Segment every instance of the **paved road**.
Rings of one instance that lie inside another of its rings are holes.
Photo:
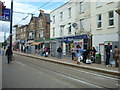
[[[96,72],[84,70],[82,69],[75,68],[68,66],[57,64],[40,60],[27,57],[23,56],[15,55],[15,59],[17,60],[8,65],[6,60],[5,57],[4,57],[2,61],[3,67],[3,74],[2,76],[3,88],[105,88],[105,90],[106,90],[109,88],[118,88],[118,78],[115,76],[113,76]]]

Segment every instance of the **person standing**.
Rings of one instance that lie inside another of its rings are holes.
[[[83,52],[83,63],[86,63],[87,56],[88,52],[87,54],[87,50],[86,48]]]
[[[93,62],[94,64],[95,62],[95,55],[97,51],[96,51],[95,47],[92,47],[91,52],[91,59]]]
[[[10,47],[9,45],[7,51],[6,49],[6,54],[5,55],[7,56],[8,64],[12,61],[12,57],[13,53],[11,48]]]
[[[48,55],[48,48],[46,47],[45,46],[44,51],[45,57],[49,56]]]
[[[76,48],[76,57],[78,58],[77,63],[78,64],[80,64],[80,58],[83,52],[83,51],[79,45],[77,45]]]
[[[115,63],[115,67],[119,67],[118,63],[119,61],[118,62],[119,50],[117,47],[117,46],[115,46],[114,53],[113,52]]]
[[[110,57],[110,43],[107,44],[109,45],[105,48],[106,56],[106,65],[108,68]]]
[[[60,47],[59,46],[57,50],[58,54],[58,58],[60,58],[61,60],[62,54],[62,48]]]
[[[75,49],[73,45],[71,49],[72,55],[72,60],[74,60],[75,54]]]

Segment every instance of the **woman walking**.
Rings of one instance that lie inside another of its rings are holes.
[[[77,45],[76,48],[76,57],[78,58],[77,63],[78,64],[80,64],[80,58],[83,52],[83,51],[79,45]]]

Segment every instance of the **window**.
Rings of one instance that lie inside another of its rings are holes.
[[[97,28],[101,28],[102,24],[102,19],[101,14],[98,14],[97,17]]]
[[[84,19],[80,19],[80,30],[84,30]]]
[[[42,21],[44,20],[40,20],[39,23],[39,27],[42,28],[43,26],[43,22]]]
[[[40,32],[41,36],[42,38],[43,36],[43,30]]]
[[[96,5],[96,7],[98,7],[102,6],[102,2],[101,2],[98,0],[97,0]]]
[[[64,35],[63,34],[64,26],[61,25],[60,28],[60,36]]]
[[[40,38],[41,37],[40,32],[38,37]]]
[[[68,34],[71,34],[71,23],[68,23]]]
[[[53,16],[53,23],[55,23],[55,16]]]
[[[53,36],[55,36],[55,28],[53,28]]]
[[[32,32],[30,32],[29,35],[29,39],[32,39]]]
[[[34,39],[34,33],[32,31],[32,39]]]
[[[109,14],[108,16],[109,18],[109,26],[113,26],[114,24],[114,11],[109,11],[108,15]]]
[[[63,16],[63,12],[61,12],[60,15],[60,19],[62,22]]]
[[[80,13],[83,13],[84,11],[84,5],[83,1],[81,2],[80,3]]]
[[[71,8],[67,9],[69,10],[69,18],[71,18]]]
[[[24,32],[26,32],[26,27],[24,27]]]

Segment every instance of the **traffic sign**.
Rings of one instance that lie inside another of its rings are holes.
[[[4,16],[0,16],[0,20],[5,21],[10,21],[10,9],[6,8],[4,11]]]

